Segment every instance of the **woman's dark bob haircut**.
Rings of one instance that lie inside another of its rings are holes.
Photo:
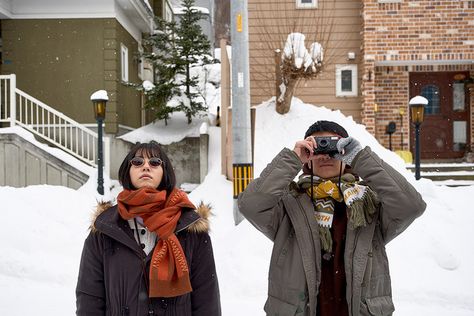
[[[132,190],[136,190],[131,181],[130,174],[131,163],[129,162],[136,156],[156,157],[160,158],[163,162],[162,166],[163,170],[163,177],[160,184],[156,189],[159,190],[166,190],[168,195],[169,195],[176,185],[176,179],[174,171],[170,161],[168,157],[159,144],[155,140],[147,143],[136,143],[124,159],[119,169],[119,180],[124,189]]]

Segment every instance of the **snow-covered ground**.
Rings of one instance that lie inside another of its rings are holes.
[[[264,103],[257,108],[255,151],[255,169],[257,175],[282,147],[293,148],[294,142],[302,138],[307,127],[318,119],[328,119],[341,123],[354,136],[381,156],[409,179],[422,194],[428,205],[426,213],[401,235],[387,246],[391,268],[396,316],[428,315],[433,316],[463,316],[474,315],[474,252],[471,243],[472,235],[474,186],[452,188],[434,185],[430,180],[415,181],[399,157],[382,147],[363,127],[339,112],[307,105],[295,98],[290,112],[283,117],[275,112],[273,102]],[[30,314],[54,316],[73,315],[75,310],[75,286],[83,241],[88,233],[90,217],[99,197],[95,192],[95,180],[92,176],[90,181],[78,190],[55,186],[41,185],[22,188],[0,187],[0,196],[3,224],[0,233],[0,315],[26,315]],[[266,298],[267,276],[272,244],[246,221],[234,227],[232,213],[232,184],[220,174],[220,128],[210,127],[210,152],[209,173],[202,184],[189,195],[196,204],[201,200],[212,205],[215,215],[212,219],[212,237],[220,285],[223,316],[263,315],[263,305]],[[106,192],[105,199],[114,199],[120,188]]]

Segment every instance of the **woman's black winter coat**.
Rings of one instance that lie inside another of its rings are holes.
[[[183,210],[175,232],[181,244],[186,256],[190,272],[190,278],[193,291],[182,296],[170,298],[149,298],[147,290],[148,285],[150,261],[153,251],[147,256],[135,240],[131,229],[127,221],[123,220],[118,213],[117,206],[107,205],[95,220],[90,233],[85,242],[80,265],[76,294],[77,315],[84,316],[106,315],[115,316],[129,315],[146,316],[166,315],[173,316],[217,316],[221,315],[219,291],[211,241],[208,233],[208,224],[207,217],[211,211],[203,205],[196,212],[192,210]]]

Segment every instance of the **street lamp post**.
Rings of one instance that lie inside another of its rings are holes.
[[[409,104],[411,113],[411,120],[415,127],[415,179],[418,180],[421,178],[420,173],[420,158],[421,154],[420,147],[420,126],[423,121],[424,117],[424,109],[427,104],[428,106],[428,100],[421,96],[416,96],[409,100]]]
[[[95,116],[98,126],[98,156],[97,160],[98,170],[98,180],[97,192],[102,195],[104,194],[103,177],[103,135],[102,130],[103,120],[105,119],[106,105],[108,98],[107,92],[104,90],[98,90],[91,95],[91,100],[93,104]]]

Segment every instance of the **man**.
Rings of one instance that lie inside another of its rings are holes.
[[[385,250],[385,245],[408,227],[424,210],[426,205],[421,196],[402,176],[367,147],[363,149],[357,140],[349,136],[343,127],[334,122],[318,121],[307,129],[304,140],[297,141],[292,151],[285,147],[239,197],[239,209],[252,224],[274,242],[269,274],[268,298],[264,308],[268,315],[354,316],[363,315],[391,315],[394,310],[387,256]],[[303,168],[303,174],[297,183],[292,181]],[[326,151],[332,147],[336,147],[335,151]],[[365,181],[360,183],[359,176]]]

